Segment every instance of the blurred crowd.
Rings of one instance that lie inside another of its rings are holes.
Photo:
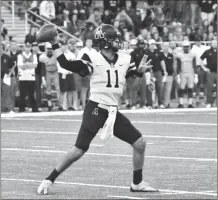
[[[120,102],[120,106],[130,109],[145,108],[172,108],[172,100],[176,99],[179,108],[183,108],[185,103],[184,96],[188,99],[187,106],[191,108],[200,106],[200,96],[204,98],[203,102],[207,107],[211,107],[215,99],[217,72],[217,44],[216,40],[217,36],[217,6],[216,1],[212,0],[175,1],[171,0],[165,1],[152,0],[142,1],[133,0],[129,1],[123,0],[102,0],[103,7],[98,7],[95,0],[81,0],[79,1],[23,1],[23,7],[30,10],[67,31],[78,38],[78,40],[63,36],[60,42],[64,53],[68,59],[80,59],[84,53],[89,53],[95,46],[92,41],[92,34],[95,28],[103,23],[112,24],[121,32],[124,43],[124,49],[119,52],[130,54],[134,57],[137,67],[143,56],[147,54],[152,61],[153,70],[146,72],[139,82],[135,77],[128,78],[123,96]],[[14,41],[4,24],[4,19],[1,19],[1,33],[3,54],[1,59],[2,83],[2,112],[14,112],[15,105],[23,113],[27,108],[34,113],[40,111],[45,105],[49,111],[54,110],[54,98],[59,110],[77,110],[84,109],[89,93],[89,79],[69,72],[61,68],[49,44],[42,45],[36,44],[36,34],[39,28],[32,25],[24,41],[25,45],[21,45]],[[33,15],[29,14],[29,18],[34,22],[42,25],[43,21]],[[193,94],[196,100],[193,101]]]

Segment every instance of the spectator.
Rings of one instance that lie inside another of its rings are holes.
[[[182,27],[181,26],[177,26],[177,27],[174,34],[174,40],[177,41],[182,42],[183,40],[183,36]]]
[[[169,36],[169,30],[167,26],[165,26],[163,27],[162,40],[165,41],[169,41],[168,34]]]
[[[99,8],[94,8],[93,13],[92,15],[91,13],[91,15],[87,21],[88,22],[92,23],[95,27],[95,28],[99,26],[99,24],[100,26],[102,22],[101,19],[101,14]]]
[[[56,17],[55,12],[56,12],[55,9],[54,3],[50,0],[45,0],[41,2],[40,7],[40,15],[46,19],[52,22]]]
[[[1,60],[1,98],[1,111],[4,112],[9,112],[13,113],[13,109],[11,100],[10,87],[10,83],[6,83],[4,80],[5,77],[8,78],[10,77],[10,70],[13,66],[14,65],[10,57],[5,51],[5,47],[2,43],[1,46],[1,53],[2,51]]]
[[[54,84],[56,90],[58,102],[59,100],[60,89],[59,82],[59,78],[57,64],[57,59],[55,55],[54,56],[53,51],[50,43],[46,43],[45,48],[45,53],[42,53],[39,58],[39,60],[42,64],[42,65],[45,69],[45,73],[42,78],[42,80],[46,85],[46,90],[47,88],[46,94],[47,92],[48,111],[51,111],[52,109],[52,100],[51,102],[52,96],[52,85]],[[46,76],[46,81],[45,79]]]
[[[72,15],[69,15],[69,22],[67,24],[67,30],[70,34],[74,35],[77,34],[77,36],[80,31],[78,16],[75,14]]]
[[[141,16],[140,9],[136,9],[136,13],[132,20],[133,20],[134,26],[134,32],[137,37],[140,33],[140,32],[142,25],[142,21]]]
[[[19,83],[20,97],[19,112],[24,112],[25,110],[25,99],[26,95],[28,95],[30,103],[31,109],[32,107],[32,112],[38,112],[38,110],[36,102],[34,95],[35,89],[35,69],[37,65],[37,56],[32,54],[30,50],[31,50],[31,47],[29,43],[26,43],[24,52],[23,53],[18,55],[18,62],[17,60]]]
[[[136,108],[137,100],[137,96],[140,89],[140,106],[143,108],[145,108],[145,99],[146,91],[145,78],[144,74],[141,78],[131,77],[127,78],[127,89],[129,100],[129,102],[127,108],[131,108],[134,109]],[[132,61],[135,62],[136,67],[138,68],[140,63],[142,59],[145,54],[145,44],[144,40],[139,40],[137,44],[137,46],[131,53]]]
[[[158,98],[158,103],[160,108],[165,108],[163,104],[163,93],[162,76],[162,72],[165,76],[167,75],[165,63],[162,56],[161,55],[160,51],[156,49],[156,44],[155,40],[151,39],[150,41],[149,39],[149,48],[147,52],[146,53],[148,56],[148,60],[152,59],[151,60],[151,65],[153,65],[152,70],[153,70],[153,74],[156,80],[155,85],[156,91]],[[151,95],[151,91],[147,91],[148,101],[148,105],[152,107]]]
[[[211,25],[209,25],[208,28],[208,34],[212,33],[213,35],[214,33],[214,27]]]
[[[80,38],[82,41],[86,41],[86,39],[92,36],[95,28],[93,24],[89,22],[86,24],[86,27],[82,34]]]
[[[162,42],[162,38],[160,36],[158,31],[156,34],[155,32],[153,39],[158,43],[160,43],[158,44],[156,45],[159,50],[161,50],[161,44],[160,44]]]
[[[65,11],[66,11],[66,7],[65,3],[58,0],[57,0],[54,2],[55,10],[55,14],[56,16],[61,15],[63,16]]]
[[[4,21],[5,20],[1,19],[1,35],[3,39],[4,40],[5,40],[7,35],[8,35],[8,31],[6,27],[5,29]]]
[[[133,51],[135,51],[133,50],[137,48],[137,43],[138,43],[137,39],[131,39],[129,43],[129,53],[131,53]]]
[[[73,96],[72,93],[75,89],[75,83],[74,78],[72,72],[69,71],[62,68],[58,63],[59,78],[60,84],[60,104],[59,111],[70,110],[74,110],[73,106],[72,105],[72,100]],[[68,47],[65,41],[63,42],[62,43],[61,48],[64,53],[65,57],[69,60],[74,60],[76,59],[75,54],[68,50],[69,46]]]
[[[141,29],[141,33],[138,37],[139,40],[146,40],[147,39],[148,31],[147,29]]]
[[[82,109],[84,109],[86,104],[87,94],[87,93],[89,86],[89,77],[81,77],[81,99],[80,97],[82,104]],[[77,54],[77,59],[81,59],[82,58],[84,54],[87,54],[90,58],[91,56],[92,55],[95,50],[96,52],[96,50],[92,48],[93,42],[92,43],[92,38],[87,38],[85,42],[85,47],[79,51],[78,56]]]
[[[152,26],[151,31],[150,31],[153,38],[154,36],[154,34],[159,32],[158,31],[158,30],[156,26]]]
[[[69,11],[69,15],[76,14],[78,14],[78,9],[79,5],[77,1],[72,0],[68,2],[67,5],[67,10]]]
[[[175,22],[185,23],[183,24],[187,23],[188,19],[189,21],[188,17],[189,17],[187,14],[187,12],[189,9],[190,4],[189,1],[185,0],[181,1],[175,1],[174,8],[174,15],[172,19],[174,19]]]
[[[36,55],[37,57],[37,67],[35,69],[35,75],[36,81],[35,79],[36,96],[36,103],[39,111],[41,111],[41,105],[42,101],[41,103],[42,98],[41,85],[46,86],[45,79],[45,77],[43,81],[45,82],[42,82],[42,77],[45,76],[45,69],[42,64],[39,60],[39,58],[41,54],[41,52],[39,50],[38,46],[36,42],[35,41],[32,45],[32,51],[33,55]]]
[[[198,3],[201,9],[201,17],[202,21],[207,20],[208,20],[209,24],[213,21],[214,17],[214,10],[216,9],[217,5],[217,4],[215,0],[198,0]]]
[[[204,32],[201,40],[203,41],[207,41],[208,37],[208,34],[205,32]],[[193,41],[193,40],[192,39],[192,41]]]
[[[213,102],[213,96],[212,98],[213,92],[213,85],[217,83],[217,40],[213,40],[212,42],[211,40],[211,47],[210,49],[205,51],[201,57],[202,63],[201,61],[201,66],[204,71],[205,71],[207,75],[206,80],[207,80],[206,84],[207,92],[207,108],[209,108],[212,106]],[[207,63],[206,67],[205,64],[204,65],[203,60],[206,59]]]
[[[157,10],[155,13],[154,24],[158,29],[158,31],[161,35],[162,33],[164,25],[166,25],[166,23],[165,16],[161,7],[159,6],[158,5]]]
[[[114,24],[115,28],[117,28],[120,33],[121,33],[121,36],[124,40],[124,31],[120,26],[120,24],[118,20],[115,20],[113,26]]]
[[[15,64],[15,67],[10,68],[11,72],[11,83],[10,88],[11,102],[12,104],[11,107],[13,111],[15,107],[15,103],[16,89],[18,84],[17,81],[18,71],[17,64],[17,60],[19,53],[17,43],[16,41],[12,41],[10,45],[9,54],[10,58],[11,57],[13,63],[13,67]]]
[[[173,33],[169,33],[168,38],[169,43],[170,42],[175,41],[174,36],[174,34]]]
[[[185,31],[185,35],[188,36],[188,37],[191,42],[191,39],[192,29],[189,27],[187,27]]]
[[[208,30],[209,23],[207,19],[206,18],[203,22],[203,27],[202,27],[204,32],[207,32]]]
[[[198,3],[198,0],[191,0],[190,2],[191,18],[191,28],[193,29],[197,26],[195,25],[199,26],[200,24],[200,11]]]
[[[198,108],[200,104],[199,101],[200,101],[199,97],[201,89],[203,89],[205,95],[206,93],[205,87],[206,85],[206,73],[201,67],[201,58],[200,58],[204,52],[210,48],[209,46],[202,45],[201,42],[201,38],[196,38],[195,43],[192,48],[191,51],[196,57],[196,67],[199,80],[197,84],[196,85],[196,105]],[[206,64],[205,60],[204,59],[204,64]]]
[[[112,15],[110,10],[104,10],[104,14],[102,15],[102,19],[101,19],[103,23],[107,24],[111,24],[112,26],[114,19],[113,15]]]
[[[104,9],[110,10],[112,13],[113,15],[114,13],[114,18],[116,16],[118,7],[119,5],[119,1],[117,0],[104,0],[103,5],[104,5]]]
[[[89,17],[89,8],[91,7],[92,3],[93,0],[82,0],[81,2],[83,6],[83,8],[85,12],[85,19],[88,19]]]
[[[24,43],[28,43],[32,44],[32,43],[36,42],[36,34],[38,30],[38,28],[37,27],[33,27],[33,25],[30,29],[29,33],[25,36],[25,40]]]
[[[72,92],[73,100],[72,106],[71,110],[78,110],[78,95],[79,87],[77,83],[78,83],[78,79],[79,75],[74,73],[72,75],[72,80],[74,81],[74,85],[73,89],[74,88]],[[79,52],[83,47],[83,43],[80,41],[81,42],[77,42],[74,38],[73,40],[72,38],[68,40],[68,48],[69,52],[71,52],[75,57],[75,58],[77,57]],[[68,101],[70,101],[69,99]],[[72,103],[72,100],[71,101]]]
[[[117,15],[115,19],[115,20],[119,21],[119,23],[121,27],[121,28],[125,28],[129,31],[135,30],[134,29],[134,25],[131,18],[128,16],[126,12],[124,6]]]
[[[208,39],[206,40],[211,41],[217,38],[215,36],[213,33],[209,33],[208,35]]]
[[[173,81],[173,76],[175,72],[174,62],[174,58],[173,54],[169,53],[169,44],[168,42],[164,42],[162,46],[163,51],[161,55],[162,55],[162,58],[164,61],[165,62],[167,75],[166,74],[163,78],[163,85],[164,105],[166,108],[170,108],[170,100],[172,87]]]
[[[37,13],[35,14],[39,15],[39,1],[32,1],[31,6],[30,4],[30,9],[31,11]],[[35,22],[36,20],[36,16],[32,14],[31,16],[31,13],[29,17]]]
[[[150,9],[147,2],[144,2],[144,5],[142,10],[141,11],[142,26],[143,30],[145,28],[150,29],[150,28],[154,21],[155,15],[154,17],[154,12]]]

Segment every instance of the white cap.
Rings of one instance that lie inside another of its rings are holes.
[[[76,43],[76,46],[79,47],[83,47],[83,43],[84,42],[80,41]]]
[[[186,40],[187,41],[183,41],[182,45],[183,47],[186,46],[190,46],[190,42]]]
[[[131,39],[129,44],[132,45],[136,45],[138,43],[137,39]]]
[[[154,39],[150,39],[148,42],[149,45],[154,44],[156,44],[156,41]]]
[[[48,41],[45,45],[46,50],[48,48],[52,48],[52,46]]]

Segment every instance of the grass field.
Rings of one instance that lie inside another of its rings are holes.
[[[74,145],[81,122],[81,112],[38,113],[32,114],[33,113],[16,114],[12,116],[5,114],[2,115],[2,132],[1,136],[2,152],[2,171],[1,176],[2,180],[1,189],[3,199],[15,198],[22,199],[217,199],[217,110],[213,109],[174,110],[172,109],[168,111],[164,110],[158,111],[126,111],[125,115],[129,117],[133,123],[143,134],[147,142],[144,176],[144,180],[149,182],[153,186],[161,190],[159,193],[130,193],[129,188],[132,178],[132,147],[116,138],[104,141],[97,136],[95,137],[89,150],[84,157],[73,165],[59,177],[47,196],[37,195],[36,192],[40,182],[49,174],[63,154]]]

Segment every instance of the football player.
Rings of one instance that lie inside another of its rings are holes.
[[[176,58],[180,60],[181,64],[181,69],[178,70],[179,72],[177,76],[177,81],[179,85],[180,83],[179,96],[179,103],[178,108],[184,108],[184,104],[183,100],[186,87],[187,85],[188,91],[188,108],[194,108],[192,104],[193,102],[193,92],[194,84],[197,84],[198,80],[198,77],[196,73],[196,55],[191,52],[190,49],[190,42],[188,41],[184,41],[182,44],[183,47],[183,51],[181,52],[177,52],[175,55]]]
[[[143,181],[143,175],[144,156],[146,143],[139,130],[137,130],[127,118],[117,110],[119,100],[122,94],[124,85],[128,76],[141,76],[148,68],[152,67],[149,63],[146,56],[143,58],[137,70],[135,64],[132,60],[130,55],[117,53],[122,46],[121,35],[115,27],[111,25],[103,24],[94,31],[94,39],[100,50],[99,52],[94,52],[90,55],[84,54],[81,60],[68,61],[62,52],[58,44],[57,37],[49,38],[53,49],[61,66],[67,70],[77,73],[82,76],[90,76],[90,97],[84,111],[82,124],[74,147],[69,151],[57,165],[50,175],[43,180],[38,189],[38,194],[46,194],[57,177],[62,173],[73,163],[82,157],[89,148],[90,143],[98,132],[102,140],[114,136],[130,144],[133,148],[133,181],[130,187],[131,192],[154,192],[159,191],[152,187],[147,183]]]

